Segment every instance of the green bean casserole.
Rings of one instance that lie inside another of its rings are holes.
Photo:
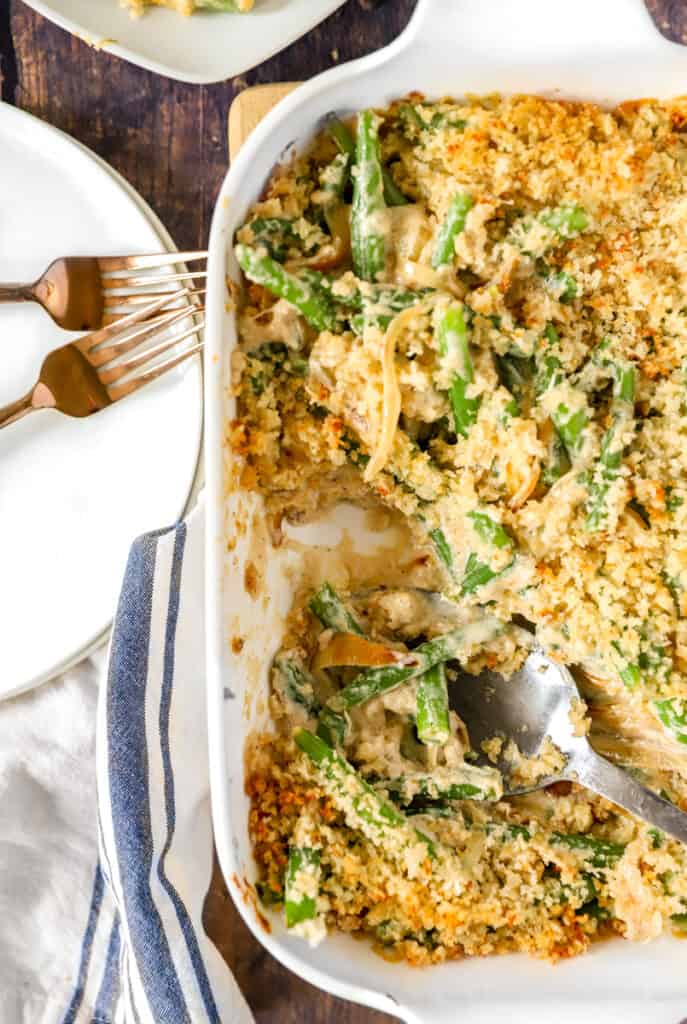
[[[308,151],[277,169],[234,240],[244,284],[235,291],[241,340],[232,364],[239,411],[228,432],[242,487],[262,493],[274,544],[284,543],[284,524],[310,522],[343,501],[399,539],[381,558],[355,558],[342,549],[294,581],[294,604],[272,668],[271,732],[252,738],[247,761],[251,832],[264,904],[283,907],[287,927],[314,943],[332,929],[368,936],[383,955],[417,964],[516,950],[553,960],[582,952],[595,940],[614,935],[641,941],[687,928],[687,875],[683,846],[573,782],[505,798],[498,770],[477,765],[466,727],[450,709],[447,695],[461,673],[491,668],[508,678],[536,641],[551,657],[573,668],[585,700],[578,725],[599,751],[687,810],[687,100],[628,102],[614,109],[528,96],[427,100],[415,93],[389,107],[330,122]],[[559,766],[560,752],[545,744],[539,758],[518,767],[530,783]],[[494,762],[504,740],[493,737]]]
[[[250,11],[253,7],[255,0],[121,0],[121,5],[129,10],[133,16],[137,17],[144,13],[145,7],[158,6],[170,8],[185,16],[190,15],[197,11],[208,11],[242,13]]]

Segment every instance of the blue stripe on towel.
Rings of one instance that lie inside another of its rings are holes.
[[[131,549],[114,627],[107,692],[108,750],[108,773],[114,835],[128,931],[138,970],[154,1019],[161,1024],[190,1024],[190,1017],[160,916],[151,893],[150,877],[153,855],[149,794],[145,704],[151,612],[156,556],[157,538],[167,531],[140,537]]]
[[[126,1018],[126,1024],[142,1024],[134,994],[133,981],[131,974],[131,969],[129,965],[129,970],[125,979],[127,996],[128,1000],[127,1007],[130,1013]],[[131,1016],[132,1020],[129,1019]]]
[[[70,1003],[61,1024],[73,1024],[82,1002],[86,985],[94,938],[103,895],[103,877],[98,863],[96,868],[87,922],[81,947],[81,952],[76,986]]]
[[[175,790],[169,739],[170,714],[175,660],[175,641],[179,607],[181,575],[186,536],[186,527],[183,523],[177,531],[173,556],[169,603],[166,628],[163,678],[159,719],[161,748],[164,776],[165,807],[167,820],[167,837],[158,863],[158,877],[174,906],[195,974],[206,1012],[211,1024],[222,1024],[215,1002],[196,935],[188,912],[175,887],[166,875],[165,862],[174,837],[176,822]]]
[[[115,1000],[119,990],[119,961],[121,940],[119,916],[116,915],[110,934],[103,973],[97,997],[92,1024],[101,1024],[101,1022],[110,1022],[112,1018]]]

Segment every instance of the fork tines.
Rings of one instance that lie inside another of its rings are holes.
[[[114,367],[99,374],[112,401],[116,401],[136,391],[203,350],[203,340],[198,340],[179,351],[178,346],[183,342],[197,335],[204,325],[204,318],[201,323],[197,324],[178,335],[174,336]],[[146,366],[150,368],[144,372],[131,376],[134,371]],[[169,352],[169,358],[160,361],[160,357]]]
[[[193,252],[180,252],[136,255],[132,256],[110,257],[99,258],[97,262],[102,275],[106,276],[113,272],[127,270],[134,270],[153,269],[165,266],[174,266],[181,263],[187,263],[207,259],[207,251],[195,251]]]
[[[181,264],[207,259],[207,252],[195,252],[151,254],[147,255],[99,258],[98,263],[101,275],[101,284],[105,302],[104,314],[105,322],[112,322],[129,312],[130,307],[162,297],[167,290],[177,289],[180,283],[204,279],[207,275],[205,269],[191,270],[178,270]]]
[[[96,371],[110,398],[114,402],[132,393],[202,350],[203,343],[199,336],[204,326],[204,310],[192,304],[192,293],[186,288],[173,293],[169,293],[135,311],[117,322],[78,340],[76,344]],[[164,307],[183,299],[185,304],[165,311]],[[181,348],[182,342],[197,338],[191,345]],[[164,334],[177,326],[181,328],[180,333]],[[144,347],[146,342],[153,342],[162,335],[158,342]],[[134,372],[149,367],[142,374]]]

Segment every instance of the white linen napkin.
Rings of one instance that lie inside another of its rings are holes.
[[[108,656],[102,651],[55,682],[0,705],[0,1024],[250,1024],[252,1016],[230,972],[202,929],[201,914],[213,867],[207,753],[203,626],[203,514],[198,508],[187,523],[140,538],[131,547]]]

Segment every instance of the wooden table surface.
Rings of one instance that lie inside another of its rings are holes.
[[[227,165],[226,123],[228,110],[234,96],[249,84],[300,80],[331,66],[375,50],[392,40],[406,24],[417,0],[389,0],[373,11],[369,0],[351,0],[305,38],[251,72],[218,85],[199,87],[179,84],[138,69],[84,44],[46,21],[19,0],[0,0],[0,95],[4,101],[17,105],[72,135],[100,155],[128,179],[158,213],[180,248],[205,248],[215,199]],[[282,968],[252,938],[234,910],[217,869],[206,905],[206,927],[236,976],[260,1024],[381,1024],[392,1019],[320,993]],[[687,42],[687,3],[683,0],[646,0],[658,27],[671,38]]]

